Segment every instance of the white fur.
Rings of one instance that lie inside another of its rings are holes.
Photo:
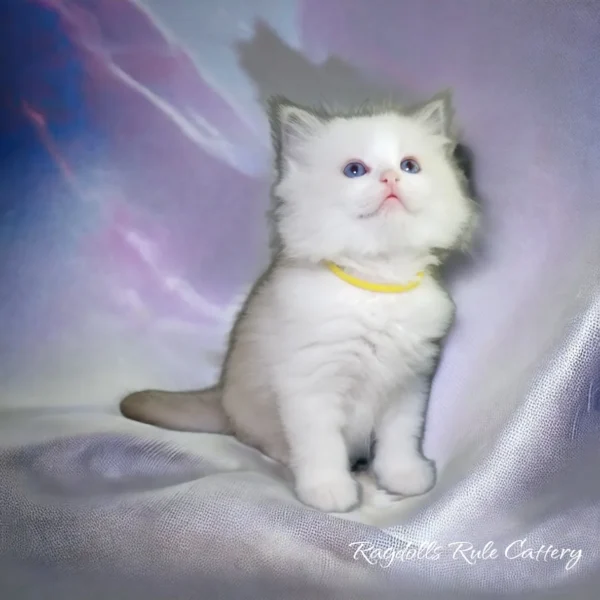
[[[321,264],[324,259],[334,261],[350,273],[371,281],[402,283],[438,262],[434,250],[454,247],[472,222],[472,207],[452,162],[443,105],[436,100],[411,116],[392,111],[364,116],[324,118],[290,105],[280,105],[276,116],[280,127],[282,172],[274,191],[279,203],[275,219],[282,246],[270,271],[254,291],[236,325],[221,382],[222,406],[236,436],[292,468],[298,495],[303,502],[325,511],[347,511],[359,502],[358,487],[349,470],[349,455],[368,452],[372,431],[377,440],[373,470],[380,485],[391,492],[406,495],[422,494],[435,483],[434,465],[421,455],[420,442],[430,377],[434,371],[439,341],[449,329],[453,314],[453,302],[434,277],[427,273],[418,289],[398,294],[375,293],[354,287],[336,277]],[[399,194],[406,206],[395,203],[380,205],[384,196],[380,173],[393,168],[399,175]],[[359,159],[371,169],[366,176],[350,179],[342,174],[345,163]],[[407,174],[398,167],[405,157],[414,157],[422,167],[421,173]]]
[[[428,278],[413,292],[400,295],[376,294],[352,287],[322,268],[290,264],[280,268],[258,293],[238,338],[245,340],[239,352],[233,351],[224,387],[223,402],[237,429],[254,445],[264,443],[264,431],[275,402],[288,448],[278,449],[276,458],[288,462],[295,473],[299,497],[307,503],[328,511],[348,511],[358,500],[356,488],[348,470],[348,451],[368,454],[370,434],[375,427],[379,446],[374,465],[375,472],[382,485],[394,493],[417,494],[426,491],[433,482],[432,466],[421,458],[418,449],[427,391],[423,381],[432,371],[437,348],[434,341],[442,337],[450,324],[453,306],[450,300],[433,279]],[[240,416],[239,403],[244,402],[246,409]]]

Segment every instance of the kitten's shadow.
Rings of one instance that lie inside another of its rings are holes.
[[[264,23],[259,21],[256,25],[254,38],[238,43],[237,48],[240,65],[247,73],[257,89],[259,100],[266,105],[266,100],[273,95],[282,95],[299,104],[311,106],[322,103],[342,108],[347,107],[355,107],[369,101],[390,101],[402,104],[420,101],[408,92],[380,85],[377,81],[371,80],[355,68],[336,57],[330,57],[322,64],[316,65],[287,45]]]
[[[482,226],[485,219],[485,208],[476,187],[475,166],[475,160],[472,152],[465,144],[459,143],[455,151],[455,158],[459,167],[466,177],[468,193],[475,202],[480,216],[480,226],[476,228],[469,250],[463,253],[454,253],[450,255],[443,265],[442,277],[445,282],[450,282],[461,278],[473,270],[476,263],[480,262],[484,259],[486,251],[482,234]]]

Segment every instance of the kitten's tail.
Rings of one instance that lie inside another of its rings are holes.
[[[219,387],[206,388],[208,389],[180,392],[171,392],[156,390],[147,390],[133,393],[124,398],[120,404],[120,409],[123,415],[130,419],[172,430],[230,434],[230,425],[220,402],[221,392]]]

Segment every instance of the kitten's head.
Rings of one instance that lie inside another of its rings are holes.
[[[279,98],[271,102],[271,114],[277,154],[278,179],[273,191],[277,201],[275,212],[277,232],[284,250],[288,256],[319,260],[324,259],[335,260],[418,255],[455,248],[467,239],[474,213],[472,201],[468,198],[464,178],[452,158],[455,144],[450,137],[450,107],[447,99],[438,98],[410,112],[387,108],[375,108],[347,114],[329,114],[303,108]]]

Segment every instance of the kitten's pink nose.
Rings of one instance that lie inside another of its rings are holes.
[[[400,177],[399,173],[392,169],[388,169],[382,173],[380,177],[380,181],[389,185],[393,185],[399,181]]]

